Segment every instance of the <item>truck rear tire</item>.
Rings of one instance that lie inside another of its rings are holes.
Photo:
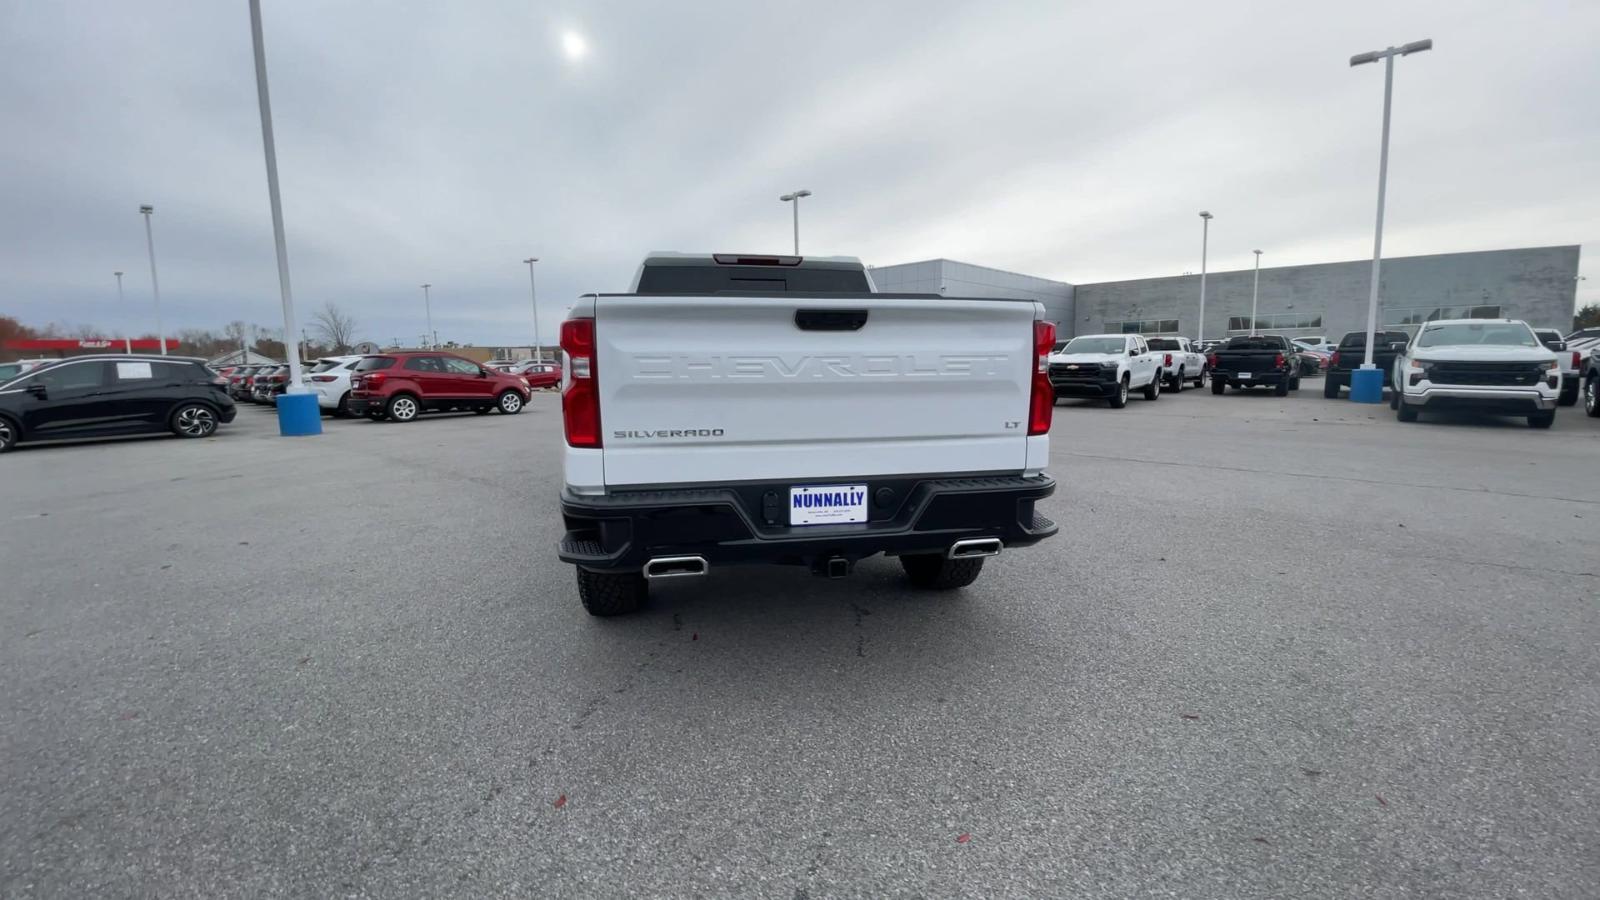
[[[1161,378],[1158,376],[1152,378],[1150,382],[1143,388],[1143,398],[1148,401],[1153,401],[1159,398],[1161,389]]]
[[[951,560],[938,553],[899,556],[900,562],[911,584],[919,588],[939,590],[957,589],[971,585],[981,573],[985,559],[981,557]]]
[[[1588,417],[1600,417],[1600,375],[1591,375],[1586,379],[1584,390],[1585,412]]]
[[[1564,384],[1558,402],[1560,406],[1567,407],[1575,406],[1577,404],[1580,394],[1579,386],[1575,377],[1570,386]]]
[[[1287,377],[1274,386],[1274,392],[1277,397],[1286,397],[1290,391],[1291,385],[1291,379]]]
[[[1327,399],[1335,399],[1339,396],[1341,384],[1337,378],[1330,373],[1325,378],[1323,389],[1323,396]]]
[[[593,616],[602,617],[616,616],[635,612],[643,606],[648,596],[648,583],[642,574],[634,572],[618,573],[599,573],[576,567],[576,573],[580,599],[585,610]]]
[[[1556,414],[1554,410],[1542,411],[1528,416],[1527,421],[1529,427],[1540,429],[1547,429],[1552,427]]]
[[[1213,395],[1220,395],[1224,393],[1226,389],[1226,383],[1227,382],[1213,378],[1211,382],[1211,391]]]
[[[1170,381],[1169,388],[1172,393],[1179,393],[1183,390],[1184,380],[1184,370],[1180,367],[1176,377]]]
[[[1198,389],[1206,387],[1208,376],[1208,369],[1203,365],[1200,370],[1199,375],[1195,378],[1195,382],[1194,386]]]
[[[1121,409],[1125,407],[1128,399],[1129,391],[1129,377],[1125,376],[1120,380],[1115,394],[1108,398],[1108,403],[1111,409]]]

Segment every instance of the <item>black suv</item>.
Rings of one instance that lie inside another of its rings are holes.
[[[226,392],[226,381],[197,358],[107,355],[63,360],[29,372],[0,385],[0,453],[9,450],[19,442],[171,432],[181,437],[207,437],[215,432],[219,424],[233,421],[237,407]]]

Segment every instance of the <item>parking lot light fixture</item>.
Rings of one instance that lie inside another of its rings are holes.
[[[1432,39],[1426,39],[1379,51],[1371,51],[1351,56],[1349,64],[1353,67],[1382,60],[1385,64],[1385,75],[1375,232],[1364,359],[1361,369],[1352,373],[1350,397],[1353,401],[1377,403],[1382,400],[1382,376],[1376,369],[1373,361],[1380,288],[1382,234],[1384,214],[1394,66],[1394,58],[1432,49]]]
[[[158,337],[161,355],[167,355],[167,344],[163,328],[160,305],[159,283],[153,245],[153,234],[151,220],[153,213],[153,205],[140,205],[139,211],[144,216],[147,239],[147,245],[152,277],[152,286]]]
[[[305,384],[301,366],[301,345],[291,348],[287,345],[297,330],[287,255],[285,230],[279,185],[265,58],[260,0],[249,0],[249,12],[260,120],[284,326],[283,337],[289,372],[285,391],[276,402],[279,433],[283,436],[309,436],[322,434],[320,409],[317,398]]]
[[[436,334],[433,328],[431,320],[431,283],[422,283],[421,287],[424,293],[427,329],[421,342],[425,345],[437,345]],[[436,346],[426,346],[426,349],[436,349]]]
[[[793,239],[794,255],[799,256],[798,231],[798,208],[800,198],[812,196],[810,190],[799,190],[794,192],[779,196],[780,201],[792,203],[793,207]]]
[[[1259,289],[1259,277],[1260,259],[1262,252],[1259,248],[1252,251],[1255,256],[1255,265],[1253,285],[1250,330],[1250,335],[1255,337],[1257,324],[1257,308]]]
[[[535,281],[534,266],[540,259],[536,257],[529,257],[522,261],[529,266],[530,286],[530,292],[533,308],[533,329],[536,361],[542,362],[542,347],[540,339],[536,287]]]
[[[1199,215],[1203,221],[1202,252],[1202,265],[1200,275],[1200,296],[1199,321],[1196,340],[1200,342],[1204,342],[1204,323],[1206,292],[1206,276],[1209,222],[1213,217],[1209,211],[1200,211]]]

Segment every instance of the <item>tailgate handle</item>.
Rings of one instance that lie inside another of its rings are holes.
[[[804,331],[858,331],[865,325],[869,311],[864,309],[800,309],[795,312],[795,322],[798,328]]]

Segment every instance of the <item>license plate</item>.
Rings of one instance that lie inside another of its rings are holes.
[[[790,507],[790,524],[794,526],[848,523],[861,523],[867,521],[867,484],[847,485],[797,486],[791,488]]]
[[[1243,379],[1247,379],[1252,377],[1252,373],[1244,372],[1240,372],[1236,374],[1236,378]]]

